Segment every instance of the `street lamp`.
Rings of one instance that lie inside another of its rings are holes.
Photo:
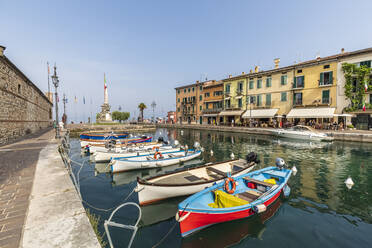
[[[58,97],[57,90],[59,82],[56,71],[56,64],[54,67],[54,74],[51,76],[53,84],[55,87],[55,103],[56,121],[56,133],[55,137],[56,139],[60,138],[59,130],[58,111]]]

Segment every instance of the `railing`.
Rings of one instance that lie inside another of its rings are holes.
[[[303,104],[302,101],[303,100],[295,100],[294,103],[295,106],[298,106]]]
[[[321,82],[319,79],[318,82],[319,86],[326,86],[333,85],[333,80],[328,82],[323,82],[325,81]]]
[[[330,98],[322,98],[322,104],[329,104],[330,102]]]
[[[222,108],[214,108],[210,109],[203,109],[202,112],[205,113],[211,113],[220,112],[224,109]]]

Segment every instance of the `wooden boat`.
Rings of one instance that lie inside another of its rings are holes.
[[[268,167],[263,169],[241,175],[217,184],[201,191],[189,197],[179,204],[176,219],[179,223],[182,237],[187,236],[197,231],[214,224],[220,223],[248,217],[260,213],[265,212],[267,207],[271,205],[282,193],[289,194],[289,189],[287,182],[291,174],[291,170],[277,167]],[[231,183],[237,187],[230,186]],[[224,187],[224,183],[229,188]],[[232,194],[225,193],[229,191]]]
[[[109,133],[84,133],[80,134],[80,140],[109,140],[114,139],[112,140],[120,139],[124,139],[128,137],[129,133],[124,132],[122,133],[116,133],[113,132]]]
[[[150,142],[152,141],[152,137],[144,136],[140,137],[136,137],[123,139],[117,140],[98,140],[100,141],[94,140],[80,140],[80,143],[82,148],[86,148],[87,146],[94,147],[101,147],[108,148],[108,144],[111,148],[118,147],[126,146],[129,144],[133,144]],[[93,152],[93,151],[94,150],[90,151]]]
[[[158,156],[157,153],[153,156],[142,155],[126,158],[113,158],[110,163],[110,167],[113,174],[114,173],[138,169],[151,168],[162,167],[180,163],[191,160],[201,155],[201,151],[196,150],[190,149],[186,151],[185,150],[174,152],[165,152]]]
[[[160,145],[157,143],[154,144],[130,147],[123,147],[123,149],[120,149],[119,152],[113,151],[101,151],[97,150],[91,157],[90,159],[91,161],[100,163],[103,162],[110,162],[112,158],[121,158],[137,156],[142,155],[153,155],[157,152],[155,151],[166,152],[173,152],[180,151],[180,147],[175,147],[168,145]]]
[[[325,133],[320,132],[312,128],[307,126],[298,125],[294,127],[287,129],[279,129],[274,131],[274,132],[278,137],[285,138],[298,139],[316,141],[333,141],[333,137],[329,136]]]
[[[137,185],[136,190],[138,193],[139,205],[146,205],[169,198],[193,194],[202,190],[207,187],[208,187],[217,182],[221,182],[222,180],[226,179],[228,174],[235,176],[245,174],[254,168],[255,164],[255,160],[248,161],[243,159],[237,159],[215,163],[208,163],[200,167],[194,168],[190,168],[166,174],[145,179],[137,178]]]

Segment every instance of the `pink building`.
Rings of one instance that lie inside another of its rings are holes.
[[[173,124],[177,122],[176,116],[176,112],[174,111],[169,111],[167,114],[167,123],[169,124]]]

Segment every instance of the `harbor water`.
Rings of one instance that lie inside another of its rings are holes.
[[[273,166],[277,157],[283,158],[289,167],[297,166],[297,173],[290,178],[291,196],[287,199],[281,199],[276,202],[262,214],[245,219],[214,225],[185,238],[181,238],[179,227],[174,217],[177,210],[177,206],[185,197],[167,200],[158,204],[142,207],[142,217],[132,247],[281,247],[372,247],[372,145],[364,143],[352,143],[334,142],[330,143],[308,142],[286,139],[277,139],[273,137],[223,132],[214,132],[184,129],[158,129],[153,133],[147,133],[156,139],[160,136],[171,142],[175,140],[192,147],[196,140],[205,150],[200,158],[178,165],[156,169],[132,171],[113,175],[109,174],[107,164],[90,163],[87,156],[81,155],[79,139],[71,139],[71,159],[83,164],[82,169],[76,162],[73,166],[74,172],[79,175],[80,188],[85,207],[100,218],[99,231],[105,238],[103,224],[115,207],[126,201],[138,202],[137,193],[132,193],[136,183],[136,178],[156,175],[185,167],[192,167],[208,162],[229,160],[232,152],[236,158],[244,158],[250,152],[256,152],[261,162],[257,168]],[[115,214],[113,221],[124,224],[134,224],[138,215],[138,209],[129,206],[121,209]],[[110,233],[115,247],[127,247],[132,231],[111,226]],[[344,181],[350,176],[355,184],[351,189],[346,188]]]

